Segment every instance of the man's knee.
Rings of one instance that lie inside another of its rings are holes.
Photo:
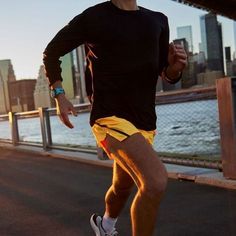
[[[156,174],[156,176],[155,177],[151,178],[143,183],[141,188],[140,189],[141,194],[142,194],[151,199],[156,199],[163,195],[165,191],[167,186],[168,180],[167,172],[166,171],[162,171],[164,172],[160,174]]]

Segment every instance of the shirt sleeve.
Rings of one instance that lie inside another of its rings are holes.
[[[60,30],[47,46],[43,53],[43,61],[45,68],[46,75],[48,79],[50,87],[54,82],[59,80],[62,81],[61,72],[61,66],[60,68],[61,63],[60,58],[82,44],[86,42],[86,32],[85,17],[83,13],[77,16],[68,23],[65,27]]]
[[[159,47],[159,75],[161,75],[165,67],[166,68],[168,65],[168,60],[169,42],[169,29],[168,18],[164,15],[162,16],[164,17],[163,28],[160,36]]]

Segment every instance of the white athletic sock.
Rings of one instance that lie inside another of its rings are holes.
[[[106,212],[103,217],[102,224],[102,226],[106,232],[107,233],[111,233],[115,227],[116,221],[117,223],[117,218],[113,218],[109,217],[109,216]]]

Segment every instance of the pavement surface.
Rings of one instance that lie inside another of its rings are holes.
[[[76,161],[67,159],[54,158],[34,153],[30,153],[13,150],[7,150],[0,148],[0,236],[92,236],[94,235],[90,228],[89,221],[90,215],[94,212],[103,213],[104,209],[104,193],[109,186],[111,181],[112,172],[111,168],[100,166],[90,165]],[[183,181],[170,179],[166,193],[161,205],[155,233],[156,236],[236,236],[236,191],[228,189],[194,183],[189,181]],[[120,236],[131,236],[129,213],[129,206],[132,196],[120,217],[117,226]]]

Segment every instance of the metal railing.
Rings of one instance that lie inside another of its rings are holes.
[[[83,151],[96,153],[96,150],[92,151],[85,147],[77,147],[77,148],[58,146],[59,145],[54,145],[52,139],[52,132],[51,127],[50,116],[55,115],[56,113],[56,109],[54,108],[40,108],[37,110],[25,112],[11,112],[10,111],[8,115],[0,115],[0,121],[9,121],[11,132],[11,136],[10,140],[8,139],[0,139],[0,142],[4,142],[11,143],[16,146],[17,145],[23,144],[24,145],[37,146],[41,147],[45,150],[51,149],[54,148],[66,150],[74,150],[78,151],[79,150]],[[19,121],[23,119],[32,118],[36,118],[34,117],[39,118],[40,125],[41,141],[42,142],[36,142],[24,141],[20,139],[19,130]],[[92,106],[88,103],[77,105],[74,106],[76,110],[80,113],[90,110],[90,106]]]
[[[176,92],[172,92],[157,94],[157,112],[158,120],[157,127],[161,138],[159,139],[157,134],[157,148],[159,156],[164,162],[192,166],[206,167],[220,169],[222,167],[220,158],[208,158],[210,155],[196,155],[196,152],[191,153],[184,151],[184,146],[181,150],[180,145],[187,144],[182,133],[182,139],[176,138],[176,132],[181,131],[180,121],[176,114],[175,109],[178,110],[175,106],[183,106],[183,104],[189,104],[189,102],[193,102],[194,98],[198,101],[197,95],[206,98],[212,99],[215,95],[215,88],[210,88],[210,93],[206,93],[209,88],[204,90],[196,89],[187,91],[187,90]],[[56,114],[56,108],[39,108],[38,110],[27,112],[20,112],[14,113],[10,112],[8,117],[7,115],[0,116],[0,120],[9,117],[9,121],[11,129],[11,141],[13,145],[19,145],[19,144],[42,147],[44,150],[53,149],[60,149],[74,151],[79,151],[97,154],[100,155],[99,159],[104,159],[101,155],[101,151],[98,151],[96,146],[91,146],[75,145],[72,147],[71,145],[54,143],[52,137],[52,131],[50,117]],[[26,118],[32,118],[35,117],[39,118],[39,125],[38,129],[40,130],[41,141],[37,142],[25,141],[20,138],[19,129],[19,121]],[[78,112],[90,111],[90,105],[88,102],[87,104],[77,105],[75,107]],[[188,115],[191,113],[187,108],[184,112],[183,108],[181,115],[183,119],[194,120]],[[176,145],[176,150],[171,151],[171,137],[174,136],[174,142]],[[195,103],[193,108],[193,103],[191,106],[193,110],[200,106],[204,106],[204,104]],[[199,141],[193,142],[194,139],[192,138],[191,146],[196,146]],[[176,93],[179,100],[175,101]],[[189,101],[190,93],[192,96],[191,101]],[[203,150],[203,145],[198,148]],[[175,112],[172,114],[168,115],[169,112]],[[166,134],[168,137],[164,138]],[[203,137],[199,137],[200,140]]]
[[[221,156],[219,123],[218,106],[215,86],[211,86],[209,87],[202,87],[164,92],[160,92],[156,94],[156,101],[157,107],[156,111],[157,115],[157,133],[159,134],[155,140],[157,149],[164,162],[179,164],[184,165],[197,166],[220,169],[222,168]]]

